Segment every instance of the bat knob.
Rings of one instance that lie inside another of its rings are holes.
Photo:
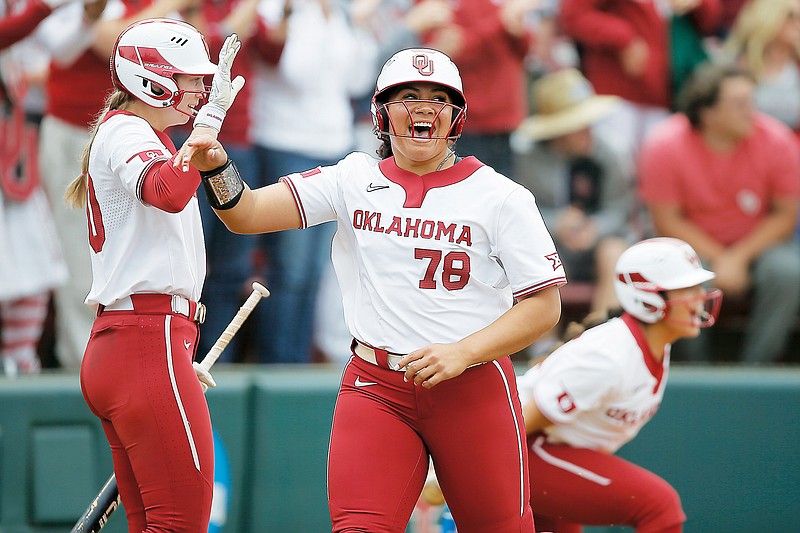
[[[253,282],[252,285],[253,291],[260,293],[262,297],[268,297],[270,294],[269,290],[264,286],[261,284],[257,282]]]

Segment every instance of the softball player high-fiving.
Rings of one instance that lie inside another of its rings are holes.
[[[83,174],[72,183],[66,199],[75,205],[86,205],[93,283],[85,302],[98,309],[80,374],[83,395],[92,412],[100,418],[111,448],[117,482],[131,532],[151,531],[198,532],[208,530],[213,484],[213,442],[209,412],[198,378],[208,380],[208,374],[192,368],[198,340],[198,323],[203,321],[204,307],[198,303],[204,279],[206,262],[200,215],[195,192],[200,182],[199,170],[216,168],[228,159],[223,147],[214,140],[226,112],[244,80],[230,80],[231,65],[240,45],[235,35],[228,38],[220,54],[219,66],[211,63],[203,36],[189,24],[169,19],[150,19],[131,25],[118,37],[110,68],[115,88],[84,152]],[[164,131],[168,127],[186,122],[196,113],[193,134],[208,141],[207,149],[195,152],[186,166],[176,170],[171,160],[176,149]],[[209,102],[196,111],[207,94],[202,77],[214,74]]]
[[[376,134],[383,141],[378,160],[365,153],[351,153],[337,164],[283,177],[279,183],[252,191],[242,182],[231,161],[203,179],[218,215],[233,232],[256,233],[306,227],[336,219],[338,226],[332,247],[332,258],[343,295],[346,322],[353,337],[353,356],[345,368],[334,416],[328,463],[328,489],[333,531],[403,532],[420,493],[432,458],[460,532],[532,533],[525,435],[510,355],[524,348],[557,323],[560,315],[559,290],[566,280],[558,255],[530,192],[471,157],[459,158],[453,148],[466,120],[467,106],[458,70],[447,56],[430,48],[399,51],[385,63],[378,78],[372,108]],[[181,158],[209,145],[207,140],[190,140],[181,150]]]

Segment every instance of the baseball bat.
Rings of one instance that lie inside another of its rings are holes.
[[[72,529],[71,533],[97,533],[104,527],[113,513],[120,506],[120,499],[116,479],[113,473],[101,490],[93,500],[85,512]]]
[[[83,514],[73,527],[70,533],[98,533],[107,523],[110,517],[120,504],[120,499],[115,474],[111,476]],[[252,282],[253,291],[241,307],[199,365],[208,372],[261,299],[270,295],[269,290],[258,282]]]

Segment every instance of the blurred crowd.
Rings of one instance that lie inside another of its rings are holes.
[[[66,208],[62,198],[67,184],[80,174],[79,159],[92,123],[112,85],[107,61],[119,32],[134,20],[160,16],[185,19],[205,34],[214,59],[227,35],[235,31],[245,43],[233,70],[248,79],[219,136],[251,188],[276,182],[283,175],[334,163],[354,148],[374,155],[378,147],[369,112],[374,80],[383,62],[396,50],[420,45],[439,49],[452,57],[460,69],[468,102],[468,121],[455,149],[460,156],[472,155],[531,190],[555,240],[570,282],[562,292],[588,287],[584,311],[603,314],[618,309],[613,289],[613,268],[621,252],[633,242],[661,234],[690,242],[725,294],[724,306],[740,314],[739,339],[721,355],[708,335],[676,343],[674,361],[768,363],[796,362],[800,301],[800,249],[797,229],[800,179],[800,0],[0,0],[0,347],[5,375],[39,372],[42,366],[78,370],[94,313],[83,303],[91,282],[87,241],[92,234],[84,213]],[[208,351],[258,279],[272,291],[221,358],[229,362],[290,363],[344,361],[350,356],[339,291],[329,259],[332,224],[263,236],[232,235],[201,200],[209,266],[202,299],[208,310],[199,350]],[[526,358],[547,350],[556,335],[536,343]],[[178,144],[189,132],[173,133]]]

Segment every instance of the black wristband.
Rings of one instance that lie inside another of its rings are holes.
[[[229,209],[235,206],[241,198],[244,190],[244,183],[233,161],[229,158],[225,165],[209,171],[200,171],[200,173],[208,201],[212,207],[217,210],[224,210]]]

